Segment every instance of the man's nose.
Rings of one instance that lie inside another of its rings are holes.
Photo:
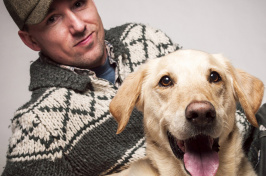
[[[83,22],[81,18],[74,13],[73,12],[69,12],[68,17],[68,23],[70,32],[72,35],[76,35],[75,34],[84,32],[86,26],[84,22]]]

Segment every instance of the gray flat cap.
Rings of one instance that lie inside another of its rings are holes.
[[[41,22],[45,17],[53,0],[4,0],[4,3],[9,13],[19,28],[20,29],[22,30],[25,24],[37,24]]]

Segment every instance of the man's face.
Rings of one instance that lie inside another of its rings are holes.
[[[106,52],[104,40],[104,30],[102,22],[93,0],[55,0],[52,4],[46,18],[40,23],[36,25],[30,25],[28,29],[29,37],[30,35],[32,41],[35,42],[44,55],[59,63],[84,68],[92,68],[103,64],[106,58]]]

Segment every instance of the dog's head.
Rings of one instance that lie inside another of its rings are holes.
[[[224,141],[235,126],[235,119],[236,103],[239,102],[244,110],[247,118],[252,125],[258,126],[255,116],[255,114],[260,106],[262,100],[264,89],[263,83],[256,78],[242,71],[235,69],[222,55],[212,55],[200,51],[190,50],[180,50],[164,57],[150,60],[135,72],[129,75],[110,104],[110,111],[118,122],[118,134],[125,128],[135,105],[144,115],[144,125],[146,134],[149,136],[149,140],[170,141],[171,148],[173,153],[177,154],[176,150],[183,152],[195,152],[195,148],[189,146],[199,145],[198,142],[202,143],[201,150],[213,150],[218,151],[218,147],[217,140]],[[217,157],[209,155],[211,162],[216,162]],[[190,159],[191,155],[184,156]]]

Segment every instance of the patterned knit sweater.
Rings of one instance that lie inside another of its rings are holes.
[[[111,83],[105,80],[97,78],[94,74],[86,75],[81,75],[51,64],[42,61],[38,59],[31,66],[31,81],[29,89],[32,93],[31,100],[16,111],[14,118],[12,120],[12,133],[7,154],[7,163],[4,171],[2,175],[21,175],[30,176],[34,175],[38,176],[43,175],[62,175],[66,176],[77,175],[84,175],[95,176],[107,174],[118,171],[132,162],[145,155],[145,142],[142,125],[142,114],[134,110],[130,121],[123,133],[116,135],[117,124],[109,112],[109,104],[111,100],[116,93],[118,87]],[[126,24],[106,31],[106,40],[110,42],[113,46],[112,54],[117,64],[117,72],[121,83],[126,76],[149,58],[159,57],[179,49],[163,32],[141,24]]]

